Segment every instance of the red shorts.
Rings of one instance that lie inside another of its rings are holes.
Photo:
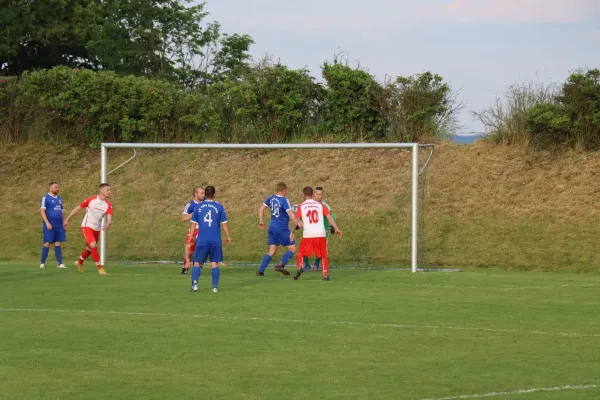
[[[186,244],[191,244],[194,242],[195,242],[198,232],[198,228],[196,227],[194,231],[192,236],[190,236],[189,230],[186,236]]]
[[[298,254],[303,256],[310,257],[314,253],[317,258],[322,258],[328,256],[327,249],[327,241],[326,237],[319,237],[315,238],[302,238]]]
[[[98,240],[100,236],[100,232],[88,227],[82,227],[81,229],[84,237],[88,245],[92,243],[93,242],[98,242]]]

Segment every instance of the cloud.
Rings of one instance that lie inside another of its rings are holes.
[[[416,7],[417,13],[423,17],[432,17],[445,22],[456,22],[460,23],[483,22],[528,23],[559,23],[580,22],[594,19],[600,16],[600,0],[594,0],[458,0],[451,0],[447,1],[438,1],[433,4],[421,4]]]

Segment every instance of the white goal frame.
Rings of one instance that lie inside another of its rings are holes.
[[[179,143],[101,143],[101,183],[106,183],[108,174],[121,167],[136,155],[108,173],[108,149],[145,149],[216,149],[220,150],[239,149],[361,149],[394,149],[398,148],[405,149],[411,149],[412,153],[411,178],[411,190],[411,269],[413,273],[417,273],[418,225],[418,178],[420,173],[419,168],[419,147],[433,147],[433,144],[404,143],[337,143],[271,144],[225,144],[221,143],[207,144]],[[101,264],[105,265],[106,253],[106,231],[102,229],[100,237],[100,250]]]

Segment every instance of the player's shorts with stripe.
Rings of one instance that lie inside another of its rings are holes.
[[[44,222],[42,225],[43,235],[43,243],[47,243],[66,242],[67,238],[66,237],[66,232],[62,226],[53,226],[51,230],[48,230]]]
[[[326,237],[319,237],[315,238],[302,238],[298,254],[302,256],[310,257],[314,253],[317,258],[322,258],[328,256],[327,245],[327,241]]]
[[[198,233],[198,229],[196,228],[193,233],[194,234],[190,235],[189,230],[186,237],[186,241],[187,249],[190,254],[192,254],[195,252],[196,242],[196,238]]]
[[[186,244],[190,244],[194,242],[195,242],[196,238],[198,234],[198,228],[196,227],[192,235],[191,236],[189,230],[186,236]]]
[[[291,233],[289,229],[282,229],[278,230],[269,228],[268,233],[268,245],[285,246],[290,246],[295,244],[295,240],[290,240]]]
[[[92,243],[93,242],[98,242],[100,235],[100,231],[95,230],[89,227],[82,227],[81,229],[84,237],[88,245]]]
[[[194,254],[194,262],[197,262],[201,264],[205,264],[209,258],[211,262],[224,262],[222,248],[221,244],[220,246],[206,245],[207,246],[200,245],[201,246],[196,246]]]

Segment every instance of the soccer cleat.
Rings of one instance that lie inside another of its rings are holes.
[[[213,293],[217,293],[218,292],[218,288],[213,288],[212,291]]]
[[[323,279],[325,281],[330,281],[330,277],[327,275],[328,276],[324,276]]]
[[[187,268],[183,267],[180,273],[180,274],[184,274],[184,276],[187,272]]]
[[[190,289],[191,292],[197,292],[198,290],[198,283],[197,281],[193,281],[192,283],[192,287]]]
[[[61,264],[56,267],[60,269],[66,269],[67,267],[63,264]]]
[[[99,269],[98,267],[98,273],[101,275],[107,275],[106,271],[102,268],[104,267],[100,267]]]
[[[79,272],[84,272],[83,264],[80,263],[78,259],[74,264]]]
[[[319,269],[319,264],[315,262],[313,265],[312,269],[314,270],[312,271],[318,271]]]
[[[286,270],[283,264],[278,264],[277,266],[276,264],[275,270],[276,272],[280,272],[285,275],[290,275],[290,272]]]
[[[311,270],[310,269],[310,265],[309,264],[305,264],[304,266],[304,270],[307,271]]]
[[[305,270],[301,268],[299,269],[298,269],[296,274],[295,274],[293,278],[294,280],[298,280],[300,276],[301,276],[304,271]]]
[[[40,269],[44,269],[45,268],[45,264],[40,264]]]
[[[264,276],[264,272],[263,272],[259,270],[256,271],[256,276]]]

